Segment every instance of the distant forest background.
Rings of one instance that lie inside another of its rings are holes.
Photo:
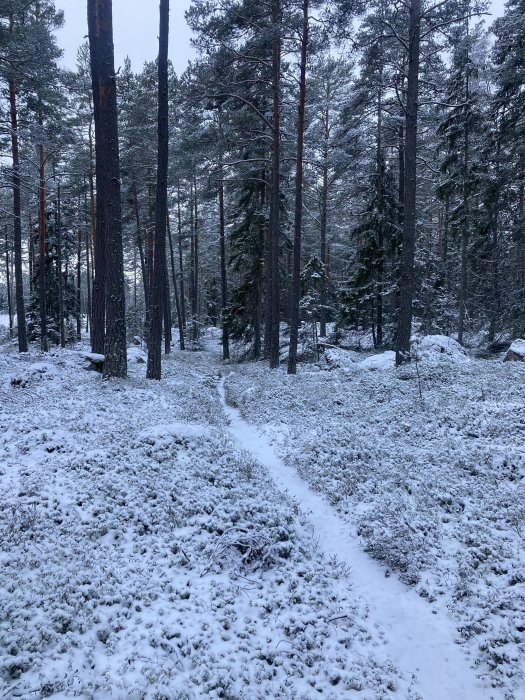
[[[160,98],[162,61],[147,63],[135,74],[128,61],[116,76],[120,201],[111,200],[121,223],[126,334],[148,339],[151,318],[162,312],[168,352],[172,326],[179,326],[181,346],[198,349],[202,327],[222,324],[224,358],[232,340],[239,342],[246,358],[266,357],[274,368],[279,364],[279,345],[284,335],[290,345],[289,371],[306,351],[305,338],[332,344],[348,328],[372,339],[373,346],[397,349],[399,363],[410,357],[410,335],[415,330],[454,336],[460,343],[497,348],[501,342],[525,335],[525,0],[508,0],[503,17],[488,25],[487,4],[473,0],[376,0],[367,3],[276,0],[195,0],[187,15],[200,57],[180,76],[167,64],[167,217],[159,211]],[[76,71],[61,70],[54,31],[64,20],[51,1],[4,0],[0,12],[0,311],[9,315],[9,333],[24,351],[33,340],[44,350],[52,344],[70,344],[97,327],[93,317],[97,256],[105,248],[110,280],[112,257],[98,220],[93,81],[93,46],[80,46]],[[166,257],[155,263],[161,225]]]

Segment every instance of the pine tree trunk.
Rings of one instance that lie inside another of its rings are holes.
[[[420,43],[421,0],[411,0],[410,7],[408,72],[407,85],[404,165],[404,213],[402,251],[401,256],[399,313],[397,335],[396,360],[397,365],[410,360],[410,346],[414,284],[414,274],[416,215],[417,139]]]
[[[45,208],[46,191],[45,184],[45,161],[44,144],[38,144],[39,173],[38,198],[38,218],[39,240],[39,278],[38,287],[40,322],[40,344],[42,352],[47,352],[48,348],[47,329],[46,286],[46,241]]]
[[[268,309],[269,313],[268,326],[268,351],[270,368],[277,368],[279,364],[279,349],[280,294],[279,271],[280,216],[280,109],[281,37],[281,13],[280,0],[271,0],[271,17],[273,34],[272,43],[272,84],[273,102],[272,107],[273,125],[272,134],[272,161],[269,248],[270,272],[269,277],[270,281]]]
[[[186,331],[186,303],[185,294],[184,271],[183,261],[182,238],[182,227],[181,204],[180,184],[180,180],[177,181],[177,220],[179,265],[180,275],[180,299],[181,315],[183,330]]]
[[[167,231],[170,253],[170,260],[174,292],[179,332],[179,346],[181,351],[185,351],[184,333],[184,329],[181,305],[178,293],[173,244],[172,240],[169,216],[167,218]]]
[[[138,194],[135,180],[133,180],[132,188],[133,194],[134,207],[136,226],[136,242],[139,253],[139,257],[143,284],[144,300],[146,305],[148,293],[148,283],[142,236],[140,217],[140,213],[138,201]]]
[[[261,357],[262,311],[262,296],[264,280],[265,231],[262,223],[261,216],[258,216],[256,224],[256,242],[257,248],[255,254],[256,266],[254,272],[255,283],[254,288],[253,313],[253,330],[254,334],[253,347],[253,358],[256,360]],[[266,182],[265,172],[263,171],[261,178],[263,183],[260,189],[260,212],[263,212],[265,204]]]
[[[195,174],[193,180],[193,207],[192,221],[193,225],[192,258],[193,263],[192,270],[192,341],[195,349],[197,349],[197,345],[199,338],[199,327],[198,323],[199,315],[199,223],[197,193],[197,184]]]
[[[93,161],[94,153],[92,127],[90,122],[88,132],[89,156],[89,176],[90,196],[93,254],[93,272],[91,318],[91,336],[92,352],[104,354],[105,316],[105,284],[106,252],[102,228],[104,224],[104,213],[97,211],[98,191],[97,186],[97,197],[95,194]],[[93,85],[94,111],[98,111],[99,97],[98,79]]]
[[[297,141],[295,187],[294,240],[290,331],[290,339],[288,363],[288,374],[296,374],[297,368],[297,355],[299,320],[300,293],[301,255],[302,229],[303,190],[303,167],[306,85],[306,68],[308,44],[308,0],[303,0],[303,13],[300,66],[298,111],[297,128]]]
[[[93,298],[94,346],[96,337],[99,345],[101,331],[105,358],[103,371],[105,378],[116,377],[125,378],[127,373],[126,327],[120,191],[120,177],[116,85],[114,61],[111,0],[88,0],[88,24],[94,104],[97,196],[96,211],[96,259],[103,253],[102,265],[95,260],[96,274],[95,285],[98,289],[97,299]],[[105,335],[103,320],[105,314]]]
[[[18,348],[20,353],[28,351],[23,282],[22,249],[21,204],[21,187],[19,153],[18,125],[15,80],[9,79],[9,88],[10,115],[12,156],[13,206],[14,253],[15,271],[15,292],[18,342]]]
[[[81,272],[82,242],[82,234],[80,225],[79,224],[77,234],[77,252],[76,275],[76,337],[77,341],[81,341],[81,319],[82,315],[81,294],[82,283]],[[78,209],[79,219],[80,217],[80,201],[79,204]]]
[[[91,248],[90,232],[93,228],[93,223],[91,219],[91,230],[89,225],[90,219],[88,215],[87,194],[87,190],[85,190],[84,195],[85,222],[86,224],[85,242],[86,252],[86,279],[87,301],[86,326],[86,332],[90,332],[90,341],[92,344],[92,316],[91,293],[92,286],[91,263],[91,256],[90,252]]]
[[[13,310],[12,306],[11,285],[10,267],[9,252],[8,231],[8,227],[6,223],[5,228],[5,257],[6,275],[7,297],[8,308],[9,330],[9,338],[12,338],[13,332]]]
[[[378,223],[377,242],[378,250],[377,252],[378,256],[376,272],[376,328],[375,347],[382,347],[383,343],[383,291],[384,263],[384,223],[385,205],[384,168],[382,146],[382,87],[378,89],[377,118],[376,155],[376,188]]]
[[[62,263],[62,250],[61,227],[61,201],[60,184],[58,184],[57,191],[57,204],[56,223],[57,245],[57,261],[56,259],[58,281],[59,301],[59,324],[60,344],[61,348],[65,348],[65,330],[64,307],[64,293],[63,286]]]
[[[34,290],[35,259],[35,252],[33,230],[31,211],[28,211],[28,251],[29,273],[29,284],[30,296]]]
[[[169,0],[160,0],[159,45],[158,68],[158,139],[155,226],[154,271],[151,292],[150,325],[148,344],[147,378],[161,380],[161,375],[162,313],[163,309],[163,293],[167,282],[166,265],[166,250],[167,190],[168,164],[168,49],[169,23]]]
[[[467,310],[468,276],[468,251],[470,220],[469,201],[469,172],[470,162],[469,141],[470,137],[468,119],[465,117],[464,132],[463,155],[463,216],[464,218],[461,239],[461,272],[459,310],[458,342],[463,345],[465,321]],[[465,104],[469,106],[470,96],[468,54],[468,20],[466,20],[466,31],[467,59],[465,69]]]
[[[222,159],[221,154],[219,165],[219,183],[218,187],[219,203],[219,234],[220,256],[221,294],[221,312],[223,360],[230,360],[229,341],[229,332],[227,322],[225,318],[228,301],[228,294],[226,264],[225,237],[225,216],[224,193],[224,177]]]
[[[322,160],[322,184],[320,206],[320,257],[323,269],[320,291],[320,337],[326,337],[327,301],[327,286],[326,247],[327,233],[328,211],[328,191],[329,187],[328,172],[328,158],[329,120],[329,87],[326,94],[327,104],[324,116],[324,126]]]
[[[172,314],[170,293],[168,272],[166,264],[164,273],[165,281],[164,287],[163,304],[164,337],[164,354],[171,354],[172,332],[172,320],[171,318]]]

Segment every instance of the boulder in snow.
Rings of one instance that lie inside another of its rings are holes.
[[[429,335],[414,343],[414,349],[417,354],[418,359],[435,360],[446,360],[461,363],[469,360],[465,350],[457,341],[450,337],[442,335]]]
[[[137,347],[130,347],[127,351],[128,362],[134,362],[142,364],[147,362],[147,354],[141,348]]]
[[[102,371],[103,365],[105,358],[106,357],[102,354],[87,352],[89,353],[83,353],[84,358],[89,361],[89,364],[84,367],[84,369],[91,370]]]
[[[515,339],[512,343],[505,356],[504,361],[525,361],[525,339]]]
[[[395,365],[395,351],[386,351],[382,353],[373,355],[360,362],[359,361],[359,366],[370,370],[379,370],[392,369]]]

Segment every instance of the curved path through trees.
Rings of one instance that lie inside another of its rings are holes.
[[[219,380],[218,389],[222,405],[230,423],[230,433],[246,452],[267,468],[278,489],[292,496],[311,522],[320,550],[330,559],[335,558],[350,569],[349,579],[355,594],[366,602],[370,621],[381,633],[391,661],[407,676],[413,679],[412,688],[415,694],[425,700],[481,700],[500,697],[495,689],[486,686],[475,674],[462,647],[455,642],[458,635],[453,621],[445,611],[434,607],[393,576],[386,578],[384,570],[361,549],[356,536],[350,536],[349,527],[323,497],[317,494],[289,467],[279,458],[273,447],[257,428],[244,421],[238,410],[227,405],[225,389],[226,376]]]

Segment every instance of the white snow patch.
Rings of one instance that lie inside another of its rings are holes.
[[[82,353],[82,356],[86,359],[94,363],[95,364],[103,363],[106,357],[102,354],[88,352],[86,353]]]
[[[415,341],[414,348],[417,354],[420,359],[435,360],[445,359],[454,362],[468,362],[469,358],[467,357],[465,349],[454,339],[443,335],[429,335]]]
[[[358,363],[360,367],[371,370],[385,370],[392,369],[395,365],[395,351],[385,351],[385,352],[371,356]]]
[[[515,339],[510,346],[509,351],[518,355],[525,357],[525,339]]]
[[[140,363],[145,363],[147,360],[147,353],[138,346],[134,346],[127,349],[127,357],[129,361]]]

